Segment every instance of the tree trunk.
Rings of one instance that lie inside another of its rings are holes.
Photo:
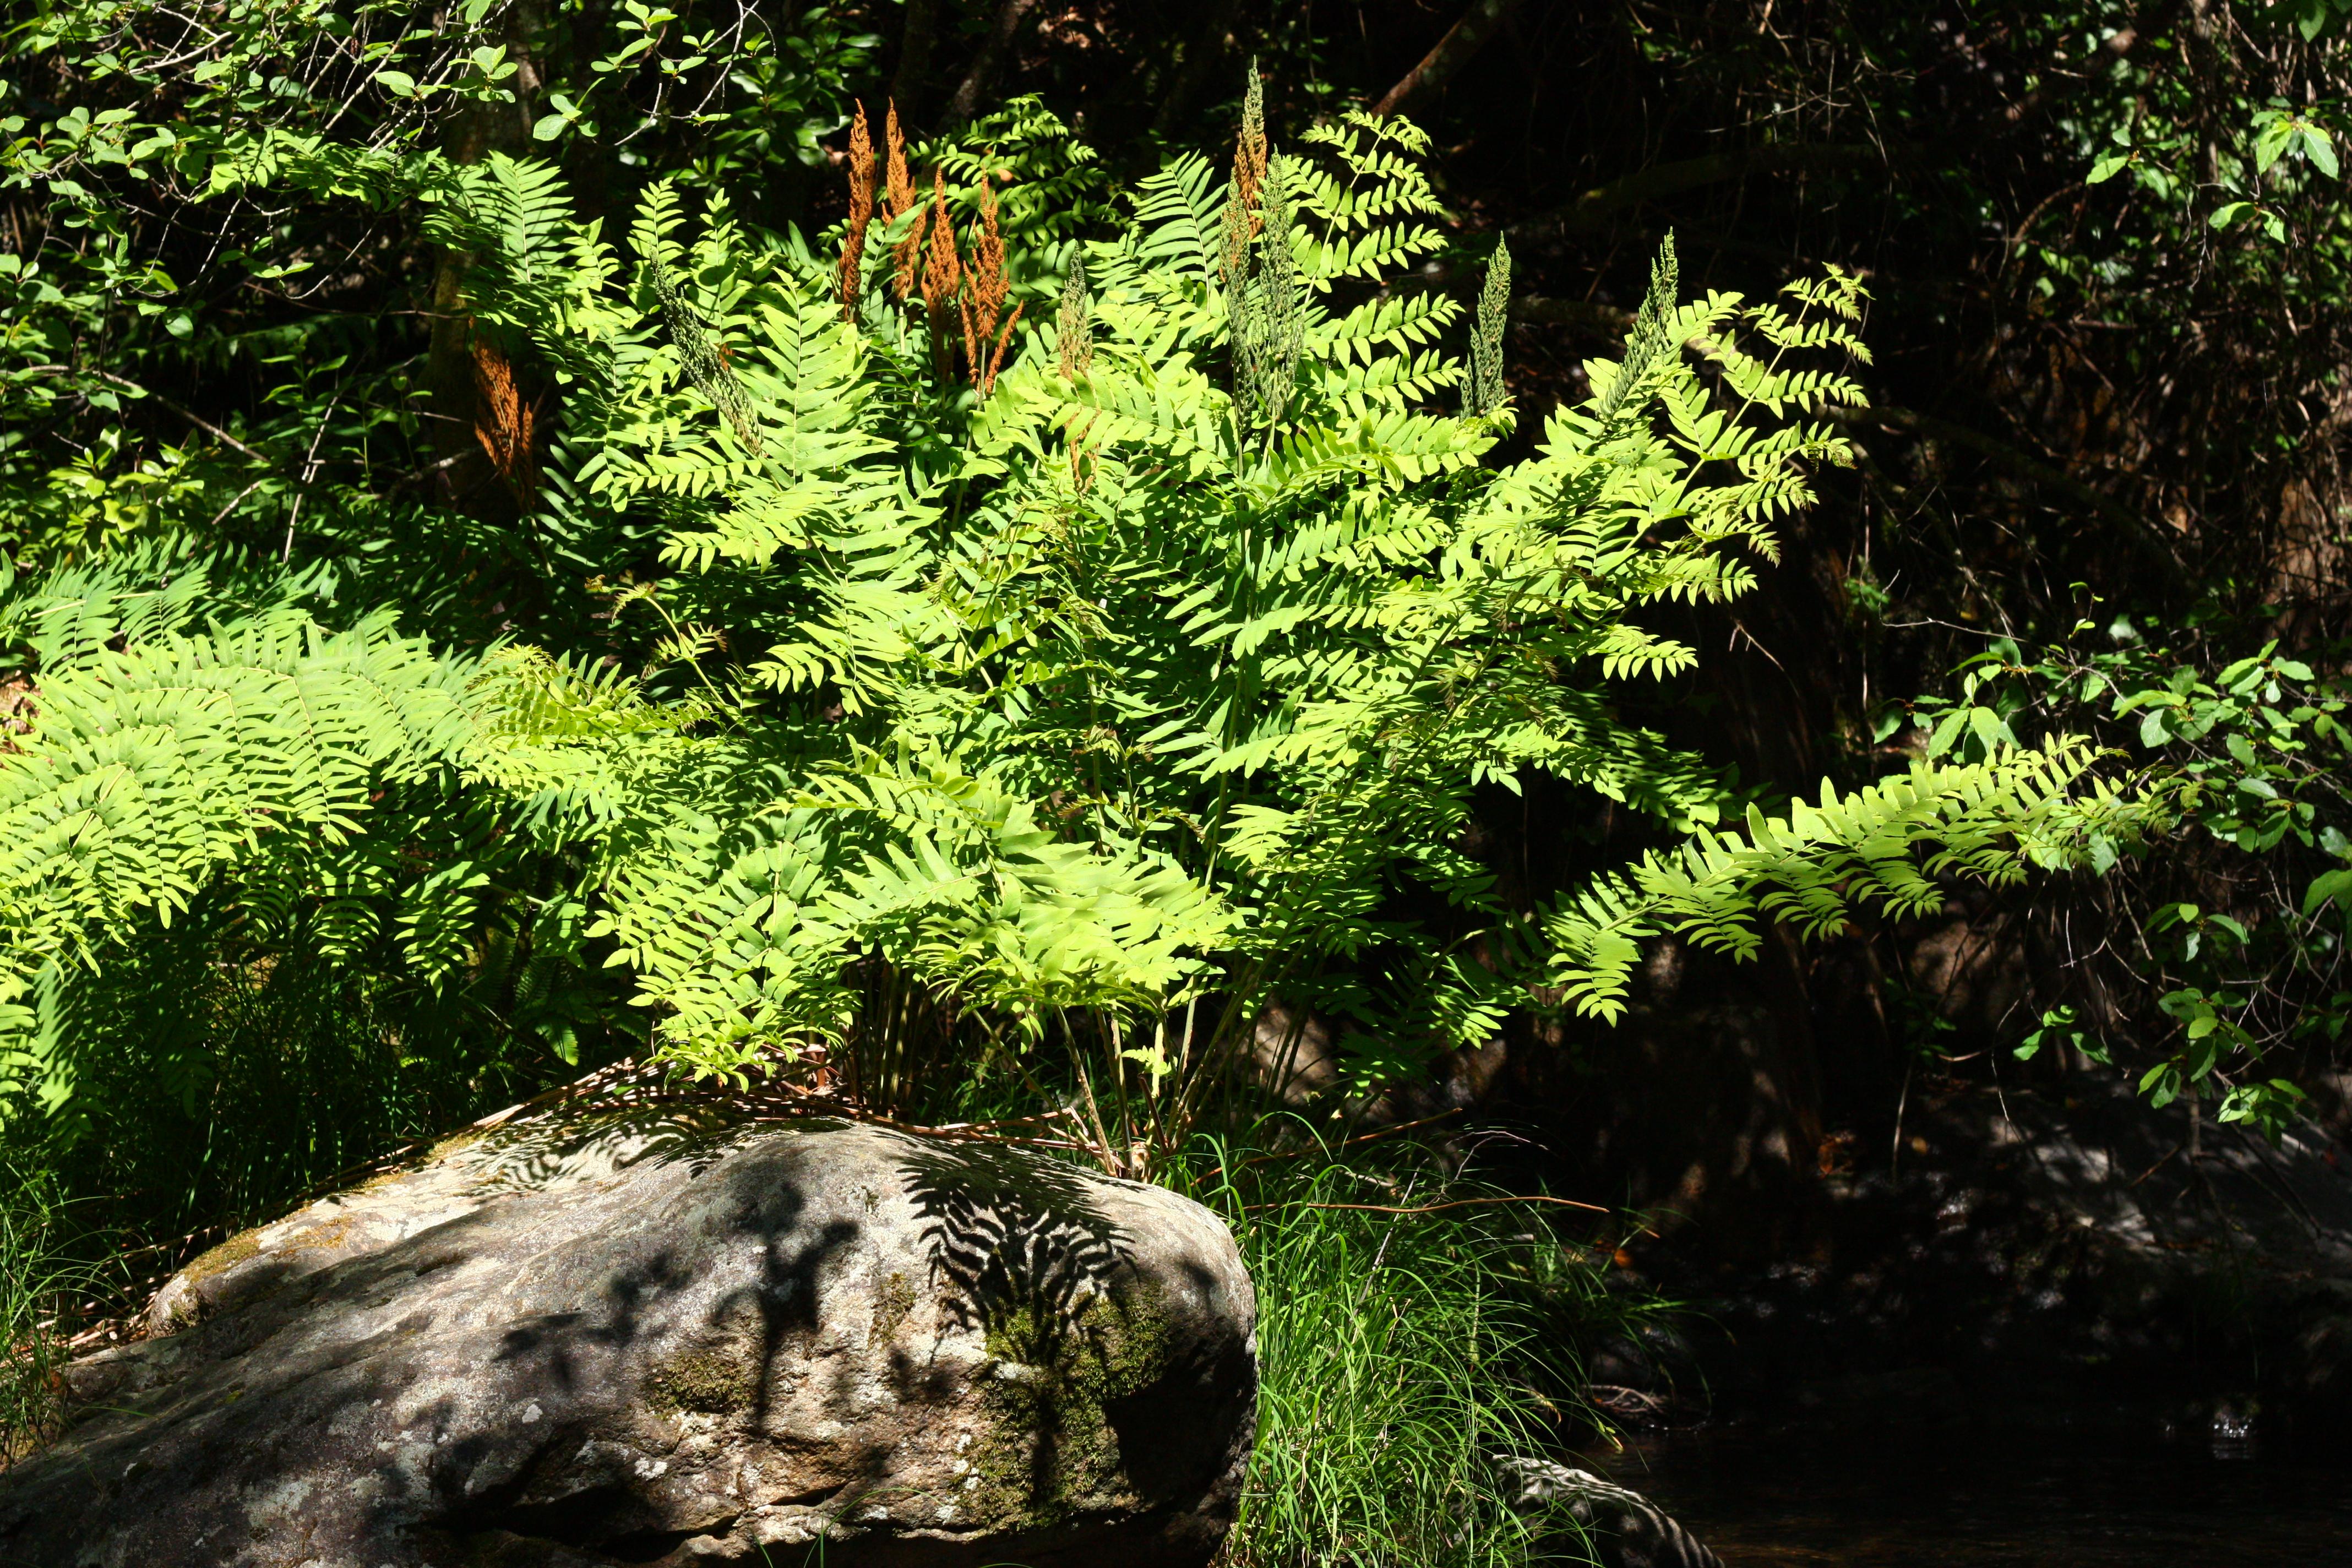
[[[909,125],[917,121],[929,68],[937,28],[939,0],[908,0],[898,64],[892,79],[889,101],[897,107],[902,125]]]
[[[1154,121],[1154,132],[1165,139],[1173,135],[1192,101],[1207,83],[1211,74],[1223,66],[1235,41],[1233,33],[1239,0],[1211,0],[1200,33],[1190,46]]]
[[[469,314],[464,296],[465,275],[474,260],[468,253],[444,250],[436,261],[431,305],[432,323],[425,379],[431,444],[442,462],[438,479],[449,501],[478,515],[512,516],[513,505],[475,432],[478,411]],[[514,95],[512,103],[468,103],[448,124],[445,150],[457,163],[473,165],[497,152],[517,156],[531,145],[530,130],[541,81],[538,49],[545,21],[539,0],[521,0],[508,10],[507,56],[518,68],[505,84]]]
[[[1442,88],[1489,39],[1516,9],[1520,0],[1474,0],[1469,11],[1447,31],[1435,47],[1372,107],[1371,112],[1381,117],[1398,112],[1412,101]]]
[[[1022,22],[1034,5],[1037,0],[1003,0],[995,23],[974,62],[950,100],[944,122],[949,129],[958,128],[975,119]]]

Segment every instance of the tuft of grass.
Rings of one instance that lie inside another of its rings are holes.
[[[67,1222],[67,1203],[50,1172],[0,1162],[0,1469],[32,1453],[57,1435],[64,1411],[62,1369],[71,1354],[67,1339],[82,1297],[107,1294],[100,1269],[79,1259],[71,1246],[73,1233]]]
[[[1532,1562],[1591,1562],[1574,1526],[1563,1518],[1520,1518],[1506,1504],[1498,1458],[1551,1453],[1595,1422],[1583,1399],[1579,1350],[1659,1306],[1612,1293],[1590,1248],[1557,1237],[1539,1208],[1506,1204],[1424,1213],[1389,1213],[1339,1204],[1414,1210],[1474,1193],[1437,1170],[1361,1169],[1313,1152],[1306,1157],[1245,1162],[1220,1161],[1223,1175],[1194,1191],[1233,1222],[1257,1287],[1261,1383],[1256,1451],[1225,1562],[1235,1568],[1493,1568]]]
[[[152,1244],[152,1263],[167,1270],[200,1247],[200,1237],[275,1218],[312,1187],[409,1142],[425,1140],[574,1075],[578,1069],[498,1026],[457,992],[441,997],[371,974],[349,975],[322,959],[225,962],[203,946],[172,939],[144,960],[88,987],[98,1001],[68,1022],[81,1091],[68,1118],[51,1121],[26,1103],[1,1134],[34,1146],[64,1191],[94,1203],[97,1219],[128,1244]]]

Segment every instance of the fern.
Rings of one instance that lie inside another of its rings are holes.
[[[1816,805],[1796,802],[1786,817],[1770,818],[1750,806],[1745,832],[1701,830],[1675,851],[1652,851],[1629,870],[1604,877],[1548,913],[1542,922],[1554,952],[1549,980],[1578,1012],[1612,1019],[1620,1015],[1639,939],[1669,930],[1702,947],[1750,958],[1761,946],[1757,921],[1776,919],[1814,936],[1843,931],[1859,910],[1873,905],[1891,917],[1933,913],[1946,901],[1942,877],[1958,873],[1992,885],[2018,882],[2032,869],[2065,870],[2112,863],[2116,850],[2139,848],[2178,816],[2169,791],[2129,797],[2090,774],[2095,757],[2080,740],[2061,740],[2037,751],[2006,748],[1973,765],[1915,763],[1908,772],[1843,797],[1825,781]]]
[[[1480,298],[1475,334],[1471,345],[1471,370],[1465,400],[1467,412],[1474,416],[1489,416],[1499,409],[1506,396],[1503,368],[1503,339],[1508,306],[1511,266],[1507,243],[1498,242]]]
[[[137,558],[0,601],[0,621],[38,671],[37,725],[0,770],[0,893],[12,1073],[70,1100],[77,976],[128,963],[131,933],[204,906],[260,940],[396,965],[425,989],[462,986],[518,951],[533,996],[608,958],[670,1060],[730,1078],[861,1048],[866,977],[879,970],[920,991],[972,1051],[1056,1059],[1095,1106],[1096,1152],[1122,1170],[1164,1155],[1270,1001],[1331,1007],[1391,1037],[1387,1061],[1477,1039],[1540,994],[1612,1016],[1641,940],[1666,931],[1744,954],[1764,919],[1832,931],[1861,910],[1930,908],[1949,876],[2001,880],[2130,847],[2168,820],[2162,795],[2119,794],[2079,745],[1941,764],[1740,824],[1708,763],[1618,717],[1619,691],[1689,668],[1694,650],[1645,626],[1647,607],[1738,597],[1820,467],[1850,459],[1827,410],[1856,405],[1860,282],[1834,272],[1760,303],[1721,292],[1684,301],[1669,240],[1622,359],[1590,365],[1591,399],[1549,416],[1533,457],[1498,463],[1509,258],[1498,248],[1472,320],[1447,296],[1382,289],[1441,242],[1418,130],[1355,114],[1274,151],[1254,84],[1229,177],[1188,153],[1138,183],[1129,219],[1096,238],[1094,166],[1034,105],[915,157],[971,198],[1003,169],[1003,279],[1041,301],[1005,332],[1002,375],[948,374],[922,304],[866,285],[845,312],[842,265],[651,186],[621,247],[578,223],[551,167],[502,159],[432,176],[437,234],[467,253],[473,316],[549,366],[562,399],[529,524],[576,574],[553,591],[597,607],[573,642],[439,655],[380,617],[322,626],[323,578]],[[1544,774],[1647,817],[1674,842],[1542,910],[1516,908],[1460,842],[1474,791]]]

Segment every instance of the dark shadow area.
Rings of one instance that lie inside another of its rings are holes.
[[[1643,1437],[1622,1454],[1593,1454],[1589,1465],[1649,1495],[1737,1568],[2041,1568],[2058,1563],[2075,1568],[2274,1568],[2340,1563],[2352,1532],[2352,1494],[2343,1484],[2343,1455],[2278,1456],[2218,1443],[2161,1404],[2120,1405],[2044,1381],[1972,1392],[1951,1380],[1820,1407],[1777,1420]]]
[[[1116,1436],[1122,1465],[1139,1489],[1153,1497],[1174,1498],[1204,1483],[1226,1457],[1223,1435],[1243,1417],[1255,1396],[1257,1368],[1245,1342],[1237,1339],[1192,1340],[1183,1352],[1164,1362],[1148,1387],[1103,1401],[1104,1417]],[[1204,1270],[1189,1264],[1184,1270],[1198,1300],[1211,1300],[1214,1285]]]

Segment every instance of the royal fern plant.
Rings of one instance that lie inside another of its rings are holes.
[[[1045,1096],[1110,1169],[1148,1173],[1173,1155],[1218,1091],[1257,1071],[1261,1020],[1318,1014],[1348,1026],[1349,1088],[1374,1088],[1537,1005],[1613,1016],[1643,938],[1665,930],[1744,953],[1765,919],[1834,930],[1864,905],[1928,907],[1949,873],[1998,880],[2095,858],[2161,825],[2163,801],[2098,783],[2093,752],[2072,742],[1938,763],[1780,816],[1733,817],[1716,766],[1618,717],[1618,694],[1695,660],[1643,611],[1744,595],[1821,468],[1850,460],[1831,410],[1859,405],[1861,281],[1834,269],[1767,300],[1681,294],[1670,240],[1621,358],[1588,363],[1589,397],[1549,414],[1528,455],[1507,459],[1506,262],[1474,305],[1406,282],[1449,238],[1412,125],[1353,113],[1275,145],[1253,89],[1230,168],[1186,153],[1142,181],[1115,220],[1085,154],[1032,103],[929,149],[857,125],[850,228],[814,246],[656,184],[622,237],[577,221],[553,166],[500,157],[407,175],[438,239],[472,258],[462,303],[478,363],[546,386],[538,424],[484,434],[557,598],[586,607],[562,635],[441,647],[403,629],[402,605],[327,611],[301,572],[142,560],[16,585],[5,610],[35,714],[0,768],[5,1068],[29,1116],[70,1114],[91,984],[198,903],[247,931],[380,957],[431,985],[462,985],[499,942],[540,965],[531,997],[603,967],[626,970],[647,1049],[702,1075],[773,1074],[889,1100],[908,1050],[950,1074],[1002,1073]],[[1543,774],[1648,817],[1663,847],[1543,907],[1515,905],[1465,843],[1474,791]]]

